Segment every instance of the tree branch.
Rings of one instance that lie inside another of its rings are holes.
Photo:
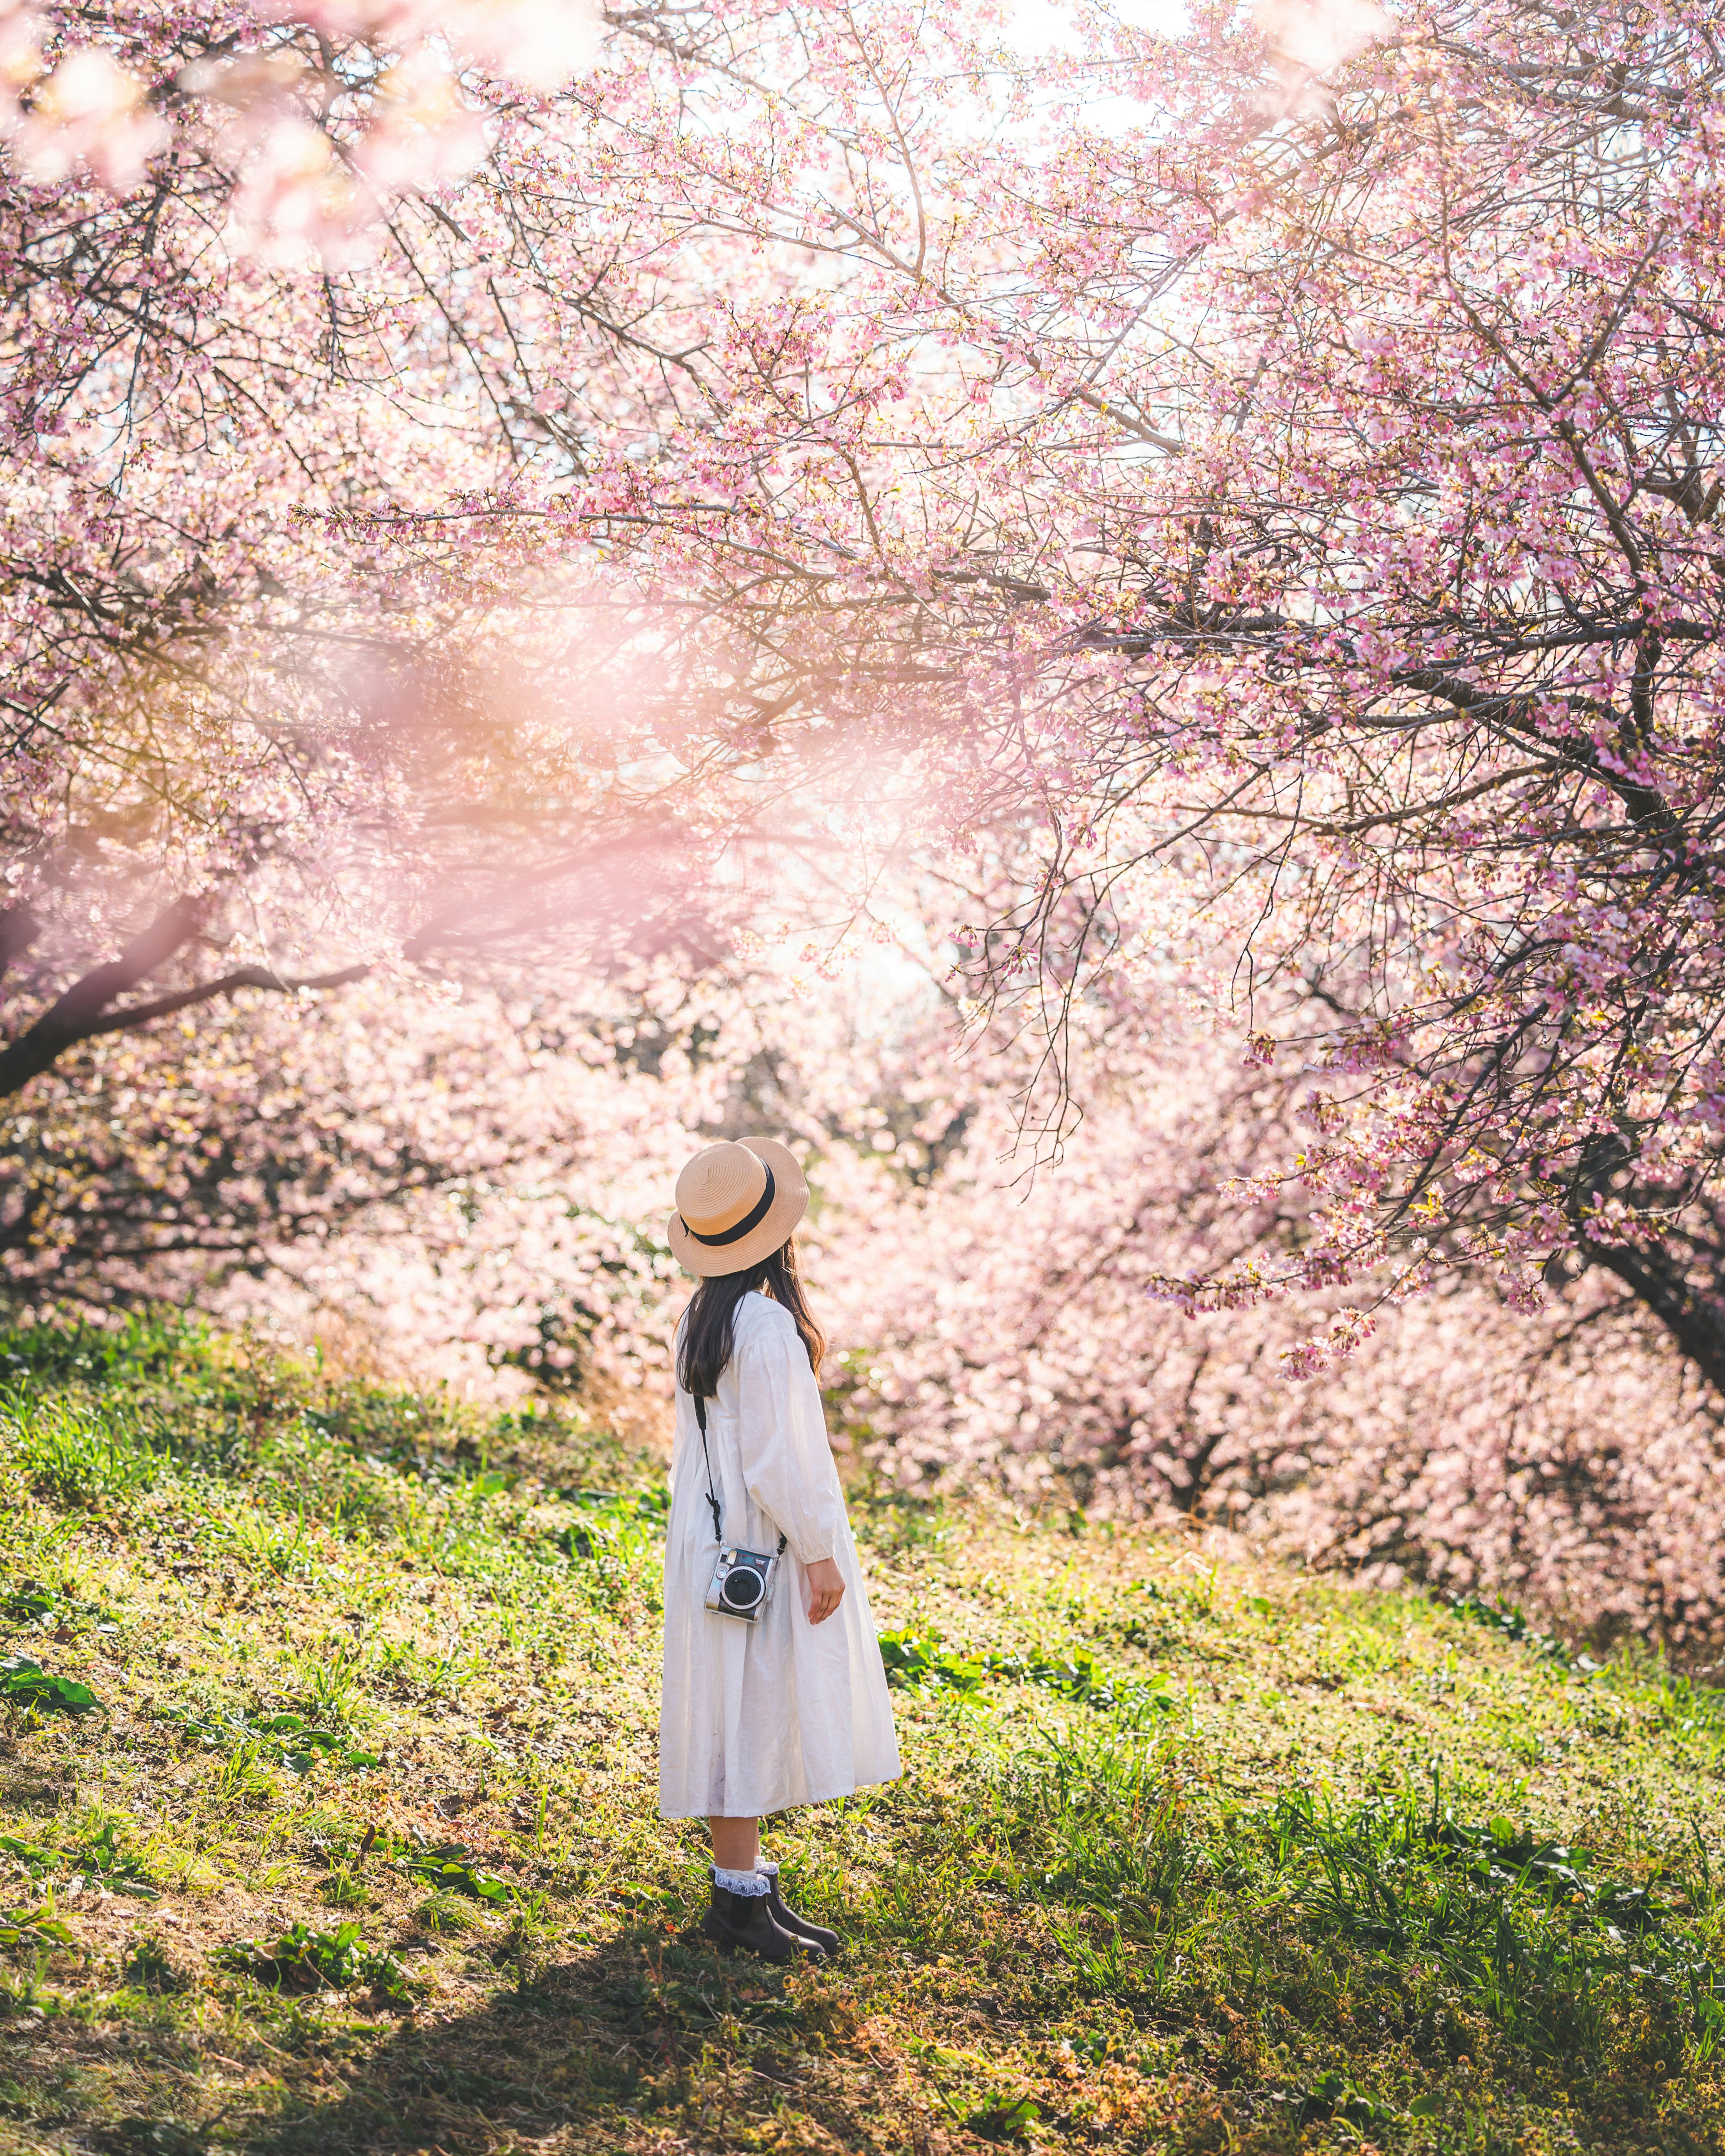
[[[110,962],[83,975],[28,1030],[0,1050],[0,1100],[6,1100],[51,1067],[66,1051],[101,1033],[124,1033],[240,988],[340,988],[369,973],[369,966],[347,966],[339,973],[322,973],[286,981],[264,966],[250,966],[146,1003],[135,1003],[121,1011],[109,1011],[108,1005],[184,950],[209,916],[209,898],[176,899]],[[0,915],[0,939],[17,909]]]
[[[101,1019],[108,1006],[173,957],[201,929],[212,906],[208,897],[182,896],[164,910],[126,946],[117,958],[94,969],[63,993],[23,1034],[0,1051],[0,1098],[8,1097],[49,1068],[67,1050],[104,1028]]]
[[[246,987],[285,993],[339,988],[366,977],[372,968],[367,963],[358,963],[318,976],[281,978],[266,968],[249,965],[218,978],[110,1014],[86,1029],[85,1038],[135,1029],[150,1021]]]
[[[27,903],[19,901],[0,911],[0,978],[14,962],[26,954],[41,932],[42,920]]]

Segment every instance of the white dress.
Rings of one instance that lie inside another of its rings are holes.
[[[901,1771],[883,1666],[827,1434],[818,1386],[789,1312],[762,1294],[748,1293],[737,1307],[732,1356],[707,1407],[707,1444],[727,1543],[770,1553],[782,1529],[788,1541],[763,1616],[752,1624],[706,1610],[704,1601],[717,1556],[701,1438],[691,1397],[679,1386],[665,1563],[664,1671],[660,1732],[660,1813],[667,1818],[757,1816],[841,1797],[860,1787],[896,1779]],[[835,1560],[847,1589],[838,1609],[818,1627],[809,1624],[804,1566],[824,1557]]]

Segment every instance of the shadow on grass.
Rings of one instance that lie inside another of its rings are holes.
[[[302,2156],[302,2152],[435,2150],[465,2156],[552,2136],[562,2128],[608,2126],[620,2148],[639,2119],[648,2137],[698,2109],[709,2137],[717,2123],[713,2107],[758,2115],[798,2104],[799,2071],[780,2055],[848,2019],[841,1988],[830,1975],[783,1974],[747,1960],[723,1961],[693,1927],[675,1933],[642,1925],[583,1956],[547,1962],[519,1987],[465,2015],[417,2014],[341,2071],[342,2094],[249,2128],[232,2116],[216,2130],[215,2144],[261,2156]]]

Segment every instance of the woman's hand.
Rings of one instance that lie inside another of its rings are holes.
[[[811,1625],[821,1624],[839,1608],[845,1592],[845,1583],[836,1563],[832,1558],[824,1558],[809,1563],[804,1568],[809,1592],[809,1616]]]

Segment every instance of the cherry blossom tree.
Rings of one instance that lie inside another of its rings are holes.
[[[562,149],[555,95],[594,58],[597,16],[583,3],[162,8],[116,5],[7,9],[0,18],[0,247],[7,477],[0,499],[0,693],[5,699],[0,976],[13,996],[0,1096],[28,1086],[80,1042],[162,1023],[235,993],[331,992],[379,965],[444,964],[493,937],[676,940],[690,907],[638,903],[639,877],[676,835],[659,774],[629,786],[607,664],[628,633],[590,637],[580,674],[552,682],[482,578],[405,590],[367,550],[331,539],[341,520],[496,501],[535,466],[567,480],[591,439],[651,426],[658,394],[649,340],[610,317],[608,272],[627,235],[580,203],[585,178]]]
[[[167,1290],[287,1322],[346,1303],[398,1342],[650,1393],[675,1286],[651,1225],[677,1151],[749,1115],[796,1135],[829,1201],[810,1245],[845,1319],[850,1427],[895,1473],[968,1460],[1291,1537],[1314,1558],[1525,1586],[1549,1604],[1702,1638],[1718,1627],[1713,1394],[1725,1378],[1718,1050],[1718,59],[1694,11],[1620,2],[1585,19],[1522,0],[1203,8],[1171,39],[1078,4],[1065,46],[1027,56],[983,5],[617,9],[331,3],[290,8],[12,8],[2,17],[4,827],[3,1260],[18,1295],[100,1302]],[[927,984],[886,1020],[855,1000],[844,959],[894,911]]]
[[[1485,1263],[1525,1295],[1566,1264],[1615,1270],[1716,1378],[1725,1372],[1709,1195],[1718,1151],[1711,829],[1716,798],[1712,46],[1683,12],[1625,4],[1587,23],[1517,1],[1200,13],[1172,41],[1081,8],[1077,44],[1052,62],[1014,60],[986,12],[763,5],[619,17],[601,65],[572,78],[576,44],[494,8],[171,21],[141,13],[13,21],[15,410],[41,460],[15,501],[18,891],[5,939],[46,962],[4,1070],[20,1082],[84,1030],[239,985],[341,979],[357,964],[562,928],[588,911],[598,829],[702,870],[766,812],[831,844],[841,800],[926,847],[1015,826],[1040,855],[999,914],[973,924],[977,1008],[1036,1000],[1058,1080],[1070,1000],[1135,957],[1116,932],[1143,864],[1176,858],[1255,1048],[1312,1070],[1316,1134],[1281,1166],[1326,1196],[1294,1250],[1168,1276],[1166,1292],[1224,1301]],[[1137,100],[1135,127],[1091,124],[1099,91]],[[73,954],[107,936],[121,947],[92,973]]]
[[[1246,1068],[1194,998],[1091,995],[1075,1009],[1071,1069],[1084,1115],[1060,1160],[1025,1176],[1014,1102],[1037,1075],[1038,1034],[999,1019],[961,1055],[945,961],[917,941],[934,896],[896,890],[906,947],[873,944],[823,978],[788,919],[696,971],[679,954],[606,978],[518,978],[511,967],[438,997],[380,973],[327,998],[241,991],[171,1042],[157,1029],[85,1043],[0,1121],[0,1260],[14,1305],[104,1311],[163,1296],[328,1349],[380,1374],[570,1390],[633,1435],[661,1434],[669,1378],[665,1343],[687,1286],[662,1239],[668,1193],[687,1153],[717,1136],[775,1129],[802,1150],[815,1195],[804,1253],[834,1343],[833,1425],[860,1465],[923,1499],[981,1476],[1103,1517],[1149,1512],[1187,1532],[1248,1533],[1319,1566],[1525,1599],[1579,1630],[1652,1630],[1697,1657],[1725,1634],[1724,1444],[1717,1399],[1599,1273],[1553,1294],[1543,1313],[1513,1312],[1489,1281],[1450,1275],[1390,1308],[1358,1340],[1341,1288],[1248,1309],[1184,1311],[1153,1291],[1169,1271],[1298,1240],[1317,1197],[1274,1185],[1245,1208],[1230,1186],[1296,1140],[1304,1091],[1276,1069]],[[1314,1305],[1327,1370],[1312,1383]]]
[[[1078,1505],[1090,1518],[1148,1514],[1191,1536],[1243,1534],[1322,1569],[1527,1602],[1577,1634],[1654,1633],[1701,1660],[1725,1640],[1725,1427],[1717,1396],[1633,1296],[1602,1271],[1552,1294],[1539,1312],[1513,1310],[1491,1279],[1450,1272],[1355,1329],[1342,1289],[1244,1308],[1183,1310],[1150,1291],[1169,1265],[1285,1242],[1301,1230],[1295,1194],[1277,1188],[1248,1210],[1224,1194],[1230,1177],[1298,1131],[1302,1094],[1270,1070],[1240,1070],[1226,1038],[1158,1003],[1138,1012],[1087,1004],[1074,1070],[1084,1115],[1061,1159],[1026,1179],[1013,1152],[1014,1081],[1034,1059],[1034,1042],[999,1035],[946,1070],[911,1045],[878,1070],[875,1130],[860,1117],[847,1143],[821,1145],[813,1270],[825,1309],[836,1306],[834,1405],[855,1447],[908,1495],[933,1499],[988,1472],[1020,1497]],[[1324,1375],[1310,1381],[1316,1317]]]
[[[1485,1264],[1529,1299],[1554,1266],[1602,1265],[1628,1283],[1717,1382],[1725,1364],[1710,1198],[1719,1155],[1716,816],[1718,810],[1717,51],[1693,11],[1628,3],[1583,18],[1523,0],[1441,0],[1399,11],[1199,8],[1189,35],[1165,41],[1081,8],[1080,45],[1051,67],[1016,67],[975,17],[759,7],[680,17],[675,38],[592,117],[655,212],[667,262],[744,233],[770,261],[816,264],[790,294],[768,281],[727,293],[698,403],[672,414],[661,452],[564,496],[574,546],[604,542],[665,608],[680,692],[713,713],[711,750],[739,734],[814,788],[862,742],[877,762],[911,768],[932,842],[1014,822],[1040,836],[1038,870],[999,915],[973,924],[978,1005],[1017,1008],[1034,986],[1057,1071],[1070,1002],[1135,957],[1117,933],[1122,889],[1147,861],[1177,858],[1227,960],[1219,975],[1260,1054],[1309,1068],[1317,1129],[1280,1168],[1327,1198],[1298,1247],[1166,1281],[1170,1294],[1225,1302],[1379,1276],[1414,1286],[1440,1263]],[[1104,130],[1086,116],[1100,92],[1136,100],[1141,123]],[[416,536],[427,574],[448,553]]]

